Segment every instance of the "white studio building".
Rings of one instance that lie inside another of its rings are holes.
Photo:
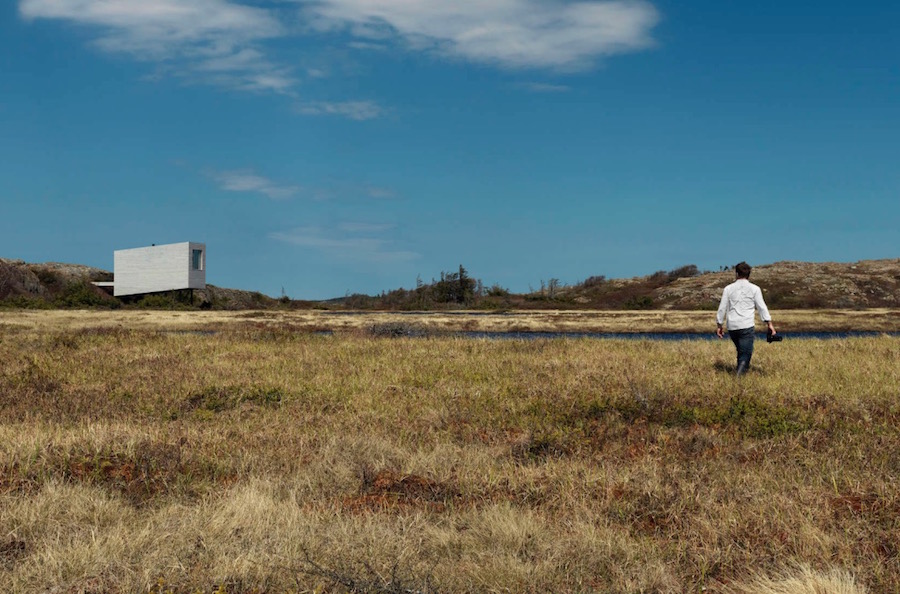
[[[114,297],[188,289],[206,289],[206,247],[204,243],[185,242],[171,244],[120,250],[114,251],[114,279],[112,283],[94,283],[100,286],[112,286]]]

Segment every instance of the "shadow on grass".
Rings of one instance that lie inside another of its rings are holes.
[[[713,364],[713,367],[716,372],[731,375],[735,375],[736,371],[736,363],[727,363],[723,361],[718,361]],[[766,371],[760,367],[751,365],[745,373],[751,375],[757,375],[764,376],[766,375]]]
[[[730,375],[734,374],[736,370],[736,365],[727,363],[723,361],[716,361],[713,365],[713,367],[717,372],[722,373],[726,373]]]

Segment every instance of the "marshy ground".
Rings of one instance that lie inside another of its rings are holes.
[[[331,336],[312,333],[329,325],[257,314],[109,312],[4,312],[0,318],[0,591],[17,592],[685,592],[825,592],[900,591],[900,339],[892,336],[757,344],[753,373],[736,381],[730,341],[530,340],[491,341],[444,337],[394,339],[371,337],[358,322]],[[709,313],[685,313],[686,324],[708,323]],[[216,333],[183,333],[164,330],[214,328]]]

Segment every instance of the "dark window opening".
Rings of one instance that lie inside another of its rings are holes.
[[[192,252],[192,270],[203,270],[203,250],[198,249],[194,249]]]

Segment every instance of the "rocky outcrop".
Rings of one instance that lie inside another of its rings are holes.
[[[0,258],[0,302],[15,306],[38,307],[80,307],[117,307],[126,302],[111,296],[109,292],[93,285],[93,281],[113,281],[113,273],[97,268],[82,265],[50,262],[38,264]],[[274,299],[257,292],[228,289],[207,285],[206,290],[197,290],[193,296],[193,305],[218,309],[260,309],[270,307],[278,302]],[[168,294],[130,297],[127,303],[155,307],[179,307],[188,306],[192,303],[190,293],[172,292]]]
[[[18,297],[51,299],[59,296],[72,286],[87,283],[97,280],[108,280],[112,278],[111,273],[99,269],[81,265],[57,263],[30,264],[20,260],[0,259],[0,300]]]
[[[750,279],[762,288],[768,305],[779,308],[845,308],[900,307],[900,259],[884,260],[869,260],[852,263],[816,263],[785,261],[754,267]],[[734,272],[712,272],[689,278],[681,278],[657,290],[653,298],[663,307],[681,309],[713,308],[718,305],[722,288],[734,280]]]

